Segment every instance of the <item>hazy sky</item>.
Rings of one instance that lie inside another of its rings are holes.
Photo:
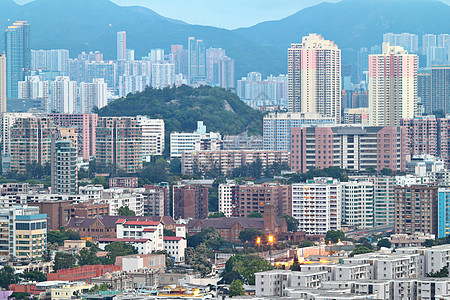
[[[197,24],[208,25],[230,29],[250,26],[263,21],[280,19],[296,12],[306,7],[314,5],[325,1],[323,0],[111,0],[120,5],[137,5],[147,7],[166,17],[168,17],[181,20],[191,24]],[[16,0],[17,3],[23,3],[33,1],[31,0]],[[327,0],[327,2],[336,2],[339,0]],[[443,2],[450,4],[450,0],[443,0]]]

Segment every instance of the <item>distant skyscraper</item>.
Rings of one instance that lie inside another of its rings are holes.
[[[121,32],[117,32],[117,60],[126,60],[127,56],[126,49],[126,32],[124,31],[119,31]]]
[[[152,87],[157,88],[161,88],[173,85],[175,82],[175,68],[174,64],[170,63],[156,63],[152,64],[152,79],[151,83]]]
[[[90,83],[80,83],[80,96],[82,109],[82,113],[91,113],[94,107],[96,107],[99,109],[107,105],[107,85],[103,78],[92,79],[94,80]]]
[[[400,46],[391,46],[387,43],[383,43],[383,53],[378,55],[369,55],[369,115],[370,125],[377,126],[399,126],[401,118],[413,118],[417,110],[417,73],[418,57],[414,54],[410,54]]]
[[[228,88],[232,88],[231,89],[235,87],[235,67],[234,60],[226,56],[221,60],[220,64],[219,83],[220,87],[228,89]]]
[[[77,85],[75,81],[70,81],[70,78],[67,76],[58,76],[51,84],[52,111],[56,113],[76,113],[77,109]]]
[[[156,49],[151,49],[149,54],[148,55],[148,59],[153,62],[160,62],[164,61],[165,55],[164,49],[158,48]]]
[[[42,99],[45,112],[49,113],[50,112],[49,81],[41,81],[39,76],[27,76],[25,80],[18,83],[18,99]]]
[[[30,36],[30,25],[25,21],[16,21],[5,30],[5,45],[7,61],[7,98],[18,98],[18,82],[24,80],[27,73],[31,68],[31,59]]]
[[[189,37],[188,42],[188,80],[189,84],[194,85],[206,81],[206,49],[203,40],[198,40],[193,37]]]
[[[341,105],[341,51],[334,42],[326,40],[319,35],[311,34],[302,38],[302,43],[298,43],[292,44],[288,51],[288,108],[290,112],[317,113],[325,117],[334,117],[337,123],[340,123]]]
[[[210,84],[214,86],[218,86],[219,84],[219,79],[220,75],[219,74],[220,66],[222,59],[226,56],[225,54],[225,50],[220,48],[210,48],[206,50],[206,72],[207,80],[208,84]]]
[[[383,36],[383,41],[384,43],[388,43],[392,46],[400,46],[402,47],[410,53],[417,53],[418,51],[418,37],[416,34],[404,33],[399,34],[389,33],[385,33]]]
[[[438,46],[437,45],[437,42],[436,35],[432,34],[426,34],[422,36],[422,53],[423,55],[427,55],[427,52],[429,48]]]
[[[433,66],[431,69],[431,102],[432,112],[439,110],[443,110],[445,114],[450,114],[450,66]]]
[[[366,80],[365,72],[369,71],[368,70],[368,49],[364,47],[357,52],[357,82],[359,83]]]
[[[7,69],[6,65],[7,65],[6,61],[6,57],[5,53],[1,54],[0,55],[0,113],[6,112],[7,88],[6,90],[7,83],[6,74],[7,74],[6,69]]]
[[[134,61],[135,59],[135,50],[133,49],[127,49],[126,51],[126,55],[127,61]]]

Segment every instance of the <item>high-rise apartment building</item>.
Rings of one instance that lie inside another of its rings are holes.
[[[183,49],[183,45],[171,45],[171,49],[170,60],[175,66],[175,73],[178,74],[182,74],[183,77],[186,78],[188,77],[188,51],[185,49]]]
[[[128,75],[124,76],[119,76],[118,88],[119,92],[119,97],[124,97],[130,93],[133,93],[140,92],[144,91],[146,87],[151,85],[151,76],[145,75]]]
[[[431,66],[431,107],[433,112],[440,110],[444,111],[445,114],[450,114],[450,65],[445,66]]]
[[[292,184],[292,216],[299,221],[298,231],[304,231],[309,235],[314,235],[325,236],[327,231],[332,230],[340,230],[341,226],[341,186],[338,180],[330,178],[314,178],[314,180],[310,180],[305,183]]]
[[[369,179],[374,185],[374,226],[394,225],[394,221],[396,213],[394,202],[395,202],[395,193],[394,188],[396,185],[396,181],[395,177],[372,177]]]
[[[106,62],[100,61],[102,62],[92,62],[87,65],[88,77],[86,82],[93,82],[94,79],[99,78],[103,78],[107,84],[109,88],[116,89],[117,65],[113,62]]]
[[[39,76],[27,76],[25,81],[19,81],[18,86],[18,99],[41,99],[43,102],[44,111],[49,113],[51,108],[50,99],[50,88],[49,81],[41,81]]]
[[[119,31],[121,32],[117,32],[117,60],[119,61],[126,60],[127,56],[127,51],[126,53],[127,48],[126,43],[126,32],[124,31]]]
[[[209,48],[207,49],[206,50],[206,77],[208,84],[215,86],[219,86],[219,71],[220,67],[219,66],[223,58],[226,57],[225,50],[220,48]]]
[[[36,260],[43,257],[47,248],[47,215],[39,213],[39,207],[20,207],[6,208],[0,209],[0,229],[0,254],[4,256],[9,256],[15,258],[31,260]]]
[[[166,87],[171,86],[176,83],[175,82],[175,65],[171,63],[165,62],[160,62],[156,63],[152,63],[152,73],[151,86],[155,88],[162,88]]]
[[[406,187],[395,186],[395,223],[394,232],[398,234],[413,234],[417,232],[423,233],[438,234],[438,187],[417,185]]]
[[[58,76],[50,85],[52,105],[52,113],[68,113],[72,114],[77,112],[77,85],[75,81],[71,81],[68,76]]]
[[[58,128],[54,123],[52,118],[48,117],[30,117],[28,118],[17,118],[11,129],[10,136],[11,170],[15,170],[19,172],[25,172],[27,164],[35,163],[43,165],[51,161],[51,144],[52,136],[58,132]]]
[[[7,102],[6,104],[7,96],[7,86],[6,88],[7,82],[7,71],[6,54],[4,53],[0,55],[0,113],[2,113],[6,112],[6,108]]]
[[[412,156],[419,155],[427,154],[435,156],[438,156],[438,124],[437,120],[434,115],[430,115],[426,116],[417,116],[412,119],[401,119],[401,126],[404,126],[407,132],[407,139],[409,152],[408,154]]]
[[[436,35],[432,34],[426,34],[422,36],[422,54],[426,56],[429,50],[429,49],[437,46],[437,40]]]
[[[45,71],[60,72],[61,75],[68,75],[69,67],[69,50],[63,49],[52,49],[50,50],[31,50],[31,69],[39,71]]]
[[[7,70],[7,98],[18,98],[18,82],[24,80],[31,68],[31,59],[30,36],[30,25],[25,21],[16,21],[5,30],[5,42]]]
[[[51,152],[51,189],[53,194],[76,194],[78,190],[77,165],[77,148],[72,143],[72,141],[64,139],[60,139],[56,136],[52,137]]]
[[[365,75],[368,71],[368,54],[369,56],[368,48],[364,47],[362,47],[357,53],[357,82],[359,83],[363,81],[365,81],[366,77]]]
[[[417,111],[417,77],[418,57],[414,54],[410,54],[400,46],[391,46],[387,43],[383,43],[383,53],[376,55],[369,55],[369,121],[372,126],[399,126],[401,118],[413,118]]]
[[[432,113],[431,88],[431,71],[427,69],[420,69],[422,70],[418,70],[417,82],[418,104],[420,103],[423,108],[423,113],[428,114]],[[418,110],[418,114],[420,115],[420,113]]]
[[[364,181],[350,181],[341,183],[342,195],[342,225],[353,226],[358,229],[370,228],[374,226],[374,185],[372,182]]]
[[[151,157],[157,155],[162,155],[165,148],[165,127],[164,120],[160,119],[151,119],[146,116],[137,116],[136,118],[138,123],[141,128],[142,132],[142,153],[144,161],[148,161]]]
[[[276,106],[280,105],[287,106],[288,83],[288,79],[286,75],[282,74],[278,76],[268,76],[266,79],[262,80],[262,74],[258,72],[251,72],[237,81],[237,95],[249,106],[255,109],[259,107],[272,106]]]
[[[438,188],[438,238],[442,238],[446,237],[450,235],[450,189],[447,187]]]
[[[189,37],[188,42],[188,80],[189,84],[194,85],[201,84],[199,83],[205,82],[206,78],[206,48],[203,40],[198,40],[193,37]]]
[[[344,126],[325,127],[316,127],[292,128],[290,133],[291,171],[305,172],[311,169],[320,169],[332,167],[338,167],[343,169],[359,171],[373,168],[379,171],[386,168],[396,171],[406,171],[406,161],[407,147],[406,130],[404,127],[354,126]]]
[[[84,161],[88,161],[93,156],[95,156],[96,144],[96,129],[98,121],[98,114],[49,114],[48,116],[52,118],[57,126],[61,128],[75,128],[78,138],[77,142],[78,150],[78,156],[83,158]]]
[[[291,147],[291,129],[297,127],[332,126],[336,124],[336,119],[333,117],[322,117],[317,114],[291,113],[276,113],[270,113],[264,116],[263,123],[263,146],[265,150],[284,151],[290,151]]]
[[[209,213],[208,208],[208,188],[206,187],[195,185],[189,185],[185,186],[173,186],[173,216],[175,220],[182,219],[206,219]]]
[[[79,89],[80,93],[81,105],[82,113],[89,113],[93,112],[94,107],[100,109],[107,105],[107,85],[103,78],[97,78],[92,81],[93,82],[87,83],[82,82]]]
[[[383,43],[388,43],[392,46],[400,46],[410,53],[417,53],[418,51],[418,37],[416,34],[406,33],[395,34],[393,33],[387,33],[383,34]]]
[[[288,112],[317,113],[324,117],[332,117],[336,119],[336,123],[340,123],[341,105],[341,51],[334,42],[326,40],[319,35],[311,34],[302,38],[302,43],[296,43],[292,44],[288,51]]]
[[[112,166],[118,170],[121,170],[127,173],[135,173],[142,168],[142,130],[135,117],[103,117],[98,120],[96,132],[96,154],[97,162]]]

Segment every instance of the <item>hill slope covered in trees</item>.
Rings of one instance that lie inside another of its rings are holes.
[[[242,133],[247,130],[250,135],[262,135],[262,113],[254,110],[243,103],[238,96],[233,93],[220,88],[205,86],[194,88],[185,86],[161,89],[155,89],[149,88],[142,92],[134,94],[129,94],[127,97],[119,99],[111,103],[99,111],[99,116],[129,116],[146,115],[152,118],[164,119],[165,123],[166,134],[174,131],[179,132],[193,132],[197,127],[197,121],[204,121],[208,131],[219,132],[224,135],[234,135]]]

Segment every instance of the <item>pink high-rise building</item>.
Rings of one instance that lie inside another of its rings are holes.
[[[326,40],[318,34],[311,34],[302,38],[302,43],[293,43],[288,50],[288,107],[290,112],[317,113],[325,117],[332,117],[336,118],[336,123],[340,123],[341,103],[341,51],[334,42]]]
[[[96,129],[98,121],[98,114],[48,114],[49,117],[53,118],[55,125],[61,128],[75,128],[78,136],[77,144],[78,146],[78,156],[83,158],[84,161],[89,161],[90,157],[95,156],[96,154]]]
[[[418,57],[414,54],[410,54],[400,46],[391,46],[387,43],[383,43],[383,49],[382,54],[377,54],[369,55],[369,119],[370,125],[377,126],[399,126],[401,118],[413,118],[417,111],[417,77]]]
[[[299,127],[291,129],[291,171],[307,172],[310,169],[322,169],[332,167],[355,171],[360,171],[372,168],[376,170],[381,170],[385,167],[395,171],[405,171],[406,167],[407,150],[406,135],[406,128],[402,127],[356,126],[336,126],[332,127]]]

